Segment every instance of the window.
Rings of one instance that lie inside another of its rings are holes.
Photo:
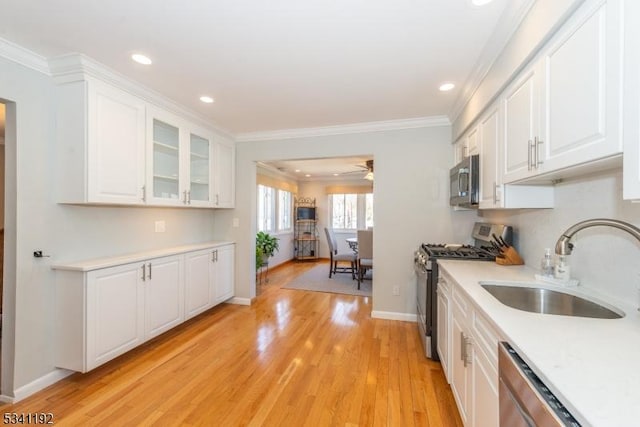
[[[292,193],[288,191],[278,190],[278,231],[291,230],[292,228]]]
[[[333,194],[329,195],[329,201],[331,216],[331,224],[332,228],[350,230],[361,229],[369,227],[373,227],[373,193],[367,193],[365,194]]]
[[[258,231],[275,231],[275,190],[274,188],[261,185],[258,185],[258,205],[257,212],[258,218],[257,225]]]
[[[257,216],[257,227],[258,231],[270,232],[291,230],[292,226],[292,193],[288,191],[276,189],[265,185],[258,185]]]

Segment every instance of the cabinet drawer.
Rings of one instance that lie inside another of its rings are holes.
[[[467,320],[468,316],[468,311],[472,308],[469,302],[466,298],[457,287],[453,287],[452,297],[453,303],[454,308],[458,310],[461,317]]]
[[[472,321],[473,334],[476,339],[477,346],[481,347],[494,368],[497,369],[498,365],[498,349],[499,335],[488,321],[476,310],[474,310],[473,315],[473,323]]]

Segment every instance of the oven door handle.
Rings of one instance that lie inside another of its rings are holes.
[[[537,424],[533,419],[524,409],[518,400],[515,396],[511,388],[500,378],[500,383],[503,385],[507,392],[507,397],[525,421],[529,427],[535,427]]]

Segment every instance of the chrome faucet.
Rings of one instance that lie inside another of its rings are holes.
[[[640,241],[640,229],[632,224],[619,220],[599,218],[601,219],[592,219],[583,221],[575,224],[565,231],[558,240],[555,247],[556,254],[561,255],[570,255],[573,249],[573,245],[570,240],[576,232],[589,227],[598,226],[608,226],[620,229],[626,231]]]

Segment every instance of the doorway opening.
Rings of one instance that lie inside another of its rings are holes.
[[[271,267],[290,261],[321,261],[325,263],[330,257],[330,248],[325,228],[335,236],[336,250],[342,254],[354,254],[357,258],[357,247],[353,245],[357,237],[357,230],[373,229],[373,155],[360,155],[358,156],[267,161],[257,162],[257,210],[256,215],[257,231],[269,231],[279,239],[280,253],[269,262]],[[354,287],[355,295],[361,295],[358,282]],[[288,200],[285,211],[282,200]],[[313,218],[308,217],[307,212],[313,212]],[[279,197],[290,193],[290,198]],[[371,280],[368,276],[370,288]]]

